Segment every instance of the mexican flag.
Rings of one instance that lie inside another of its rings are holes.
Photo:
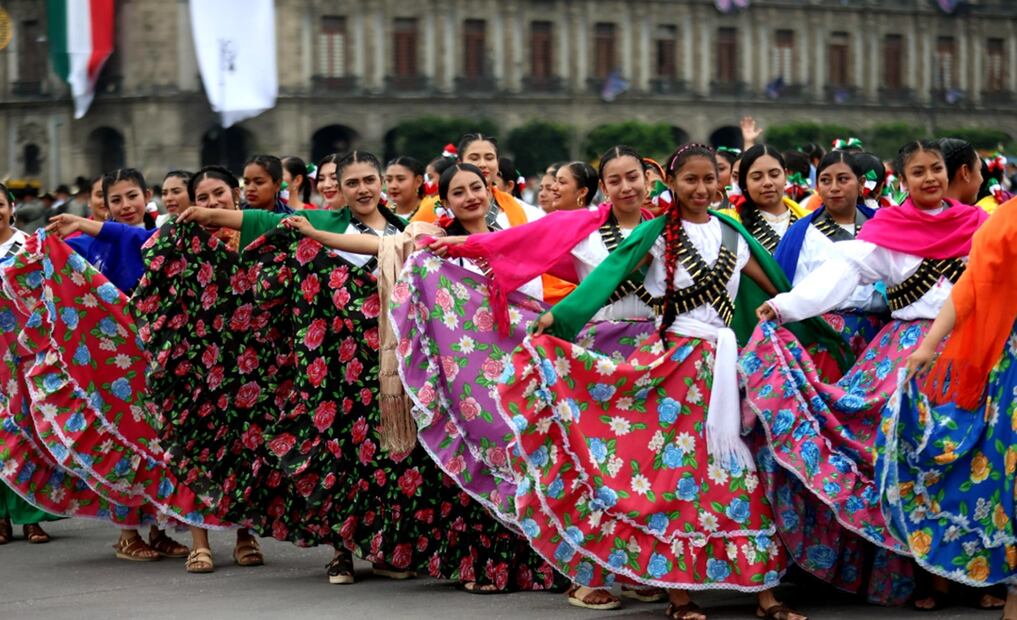
[[[96,81],[104,64],[114,50],[114,0],[47,0],[48,38],[50,56],[54,71],[69,84],[74,101],[75,118],[80,119],[85,115],[94,97]]]

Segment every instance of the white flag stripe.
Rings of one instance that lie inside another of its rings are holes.
[[[197,58],[204,88],[213,110],[221,115],[221,124],[226,127],[255,116],[275,106],[278,89],[274,0],[191,0],[189,6]]]
[[[84,116],[94,97],[94,92],[88,76],[88,64],[93,51],[92,32],[92,18],[89,0],[67,0],[67,47],[69,54],[70,69],[68,80],[74,101],[75,113],[75,118],[79,119]]]

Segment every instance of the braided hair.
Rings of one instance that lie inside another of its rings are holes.
[[[684,233],[680,203],[676,197],[668,211],[664,214],[665,220],[664,234],[665,244],[664,258],[665,268],[665,280],[664,313],[660,330],[661,340],[665,337],[668,328],[678,315],[674,301],[676,294],[674,281],[677,268],[681,237]],[[700,157],[708,159],[716,169],[716,153],[709,147],[701,144],[689,143],[679,147],[667,160],[666,167],[668,184],[672,186],[680,171],[691,158]]]

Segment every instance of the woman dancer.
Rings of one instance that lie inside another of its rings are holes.
[[[899,557],[908,550],[890,531],[879,508],[879,495],[871,464],[880,450],[876,437],[898,372],[917,345],[962,272],[973,234],[987,217],[981,210],[946,199],[947,169],[938,143],[917,141],[901,148],[897,164],[911,196],[902,206],[879,210],[854,241],[840,242],[843,258],[829,261],[811,273],[790,293],[779,295],[758,309],[761,320],[787,322],[820,315],[844,303],[858,286],[884,280],[893,320],[874,338],[855,366],[835,384],[824,383],[817,375],[813,361],[789,335],[767,323],[757,330],[740,360],[749,404],[766,432],[770,448],[762,460],[768,470],[782,469],[802,482],[799,493],[778,494],[778,525],[786,536],[797,538],[802,544],[790,545],[800,566],[819,577],[851,592],[868,588],[869,599],[885,602],[903,602],[912,590],[910,563]],[[865,558],[875,556],[869,583],[864,584]],[[775,365],[778,372],[763,371]]]
[[[419,208],[424,196],[424,183],[425,169],[423,164],[411,157],[401,156],[389,162],[385,171],[385,185],[387,194],[394,208],[396,215],[408,220],[412,218]]]
[[[784,160],[780,152],[768,145],[757,145],[745,151],[740,161],[738,180],[744,200],[738,207],[739,218],[751,235],[772,255],[780,241],[791,225],[809,213],[783,193],[787,179]]]
[[[243,209],[259,209],[275,213],[289,214],[294,210],[279,198],[283,182],[283,168],[282,161],[277,157],[270,155],[255,155],[244,164],[243,177],[244,195],[246,202]]]
[[[312,165],[308,165],[300,157],[288,156],[281,160],[283,168],[283,182],[286,187],[286,203],[293,211],[316,207],[311,201],[311,197],[316,168]]]

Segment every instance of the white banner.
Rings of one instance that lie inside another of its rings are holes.
[[[274,0],[191,0],[189,4],[192,29],[198,63],[205,91],[213,110],[221,115],[222,127],[228,127],[274,107],[278,91]]]

